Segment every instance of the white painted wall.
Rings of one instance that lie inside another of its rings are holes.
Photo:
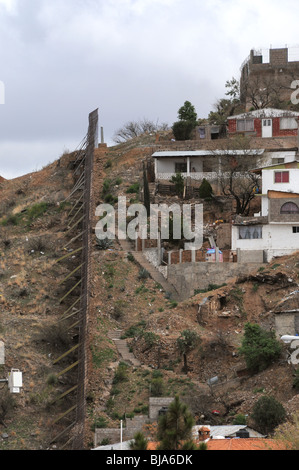
[[[175,163],[187,163],[187,158],[181,158],[177,157],[179,158],[157,158],[156,161],[156,174],[161,173],[175,173]],[[190,159],[190,163],[191,173],[193,167],[195,168],[196,172],[203,172],[203,162],[201,158],[197,158],[193,157],[191,158]]]
[[[262,193],[266,195],[269,190],[281,191],[286,192],[299,192],[299,169],[288,169],[290,176],[289,183],[275,183],[275,179],[274,174],[275,171],[281,171],[277,169],[276,170],[272,169],[262,170]]]
[[[239,239],[239,226],[232,226],[232,250],[236,251],[237,249],[246,250],[263,250],[267,251],[268,255],[267,261],[269,261],[275,256],[281,256],[293,253],[299,250],[299,233],[294,233],[292,228],[295,224],[285,225],[287,224],[268,224],[263,226],[263,238],[261,239],[250,240],[246,239]]]

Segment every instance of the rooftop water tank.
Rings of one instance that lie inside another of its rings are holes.
[[[241,429],[236,433],[236,437],[244,439],[248,439],[250,436],[249,432],[245,429]]]

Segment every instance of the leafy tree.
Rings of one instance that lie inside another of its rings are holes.
[[[172,130],[176,140],[189,140],[193,131],[197,124],[197,114],[194,107],[190,101],[185,101],[184,105],[179,109],[178,113],[178,117],[179,121],[175,122],[172,127]]]
[[[226,81],[225,88],[227,89],[226,96],[230,96],[232,100],[239,102],[240,100],[240,82],[234,77],[232,77],[232,79]]]
[[[275,337],[275,333],[264,330],[257,324],[246,323],[245,328],[245,333],[243,338],[241,347],[239,350],[240,354],[244,356],[248,369],[255,373],[266,369],[271,363],[279,358],[282,350],[282,346]]]
[[[277,426],[284,422],[286,416],[286,412],[282,404],[273,397],[269,396],[262,396],[258,401],[253,408],[252,414],[252,418],[255,422],[256,426],[260,429],[261,432],[267,434],[272,433]]]
[[[143,433],[139,431],[134,436],[134,440],[130,442],[130,449],[133,450],[147,450],[148,444],[148,442]]]
[[[180,121],[189,121],[193,123],[194,127],[196,126],[197,120],[197,114],[195,108],[191,103],[190,101],[185,101],[184,105],[179,109],[178,113],[178,117]]]
[[[196,332],[195,332],[191,330],[183,330],[185,331],[181,332],[181,336],[177,339],[177,345],[184,359],[184,364],[183,368],[186,372],[188,370],[187,361],[187,356],[190,351],[195,348],[198,343],[199,343],[200,339]]]
[[[210,112],[208,117],[208,121],[211,125],[220,126],[220,133],[219,131],[220,136],[224,137],[226,136],[227,118],[230,116],[234,115],[235,109],[237,105],[233,100],[225,99],[219,99],[214,105],[214,110]]]
[[[194,424],[194,419],[186,404],[180,401],[179,397],[177,395],[171,404],[166,414],[160,417],[158,425],[157,437],[160,443],[158,450],[178,450],[183,445],[183,441],[190,441],[192,438],[192,428]]]

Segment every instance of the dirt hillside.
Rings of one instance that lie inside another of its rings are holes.
[[[92,448],[94,428],[98,426],[116,427],[123,416],[139,415],[148,411],[149,391],[153,385],[160,387],[163,395],[171,396],[178,393],[191,404],[197,417],[211,423],[231,423],[234,415],[241,413],[249,415],[255,402],[264,394],[275,396],[286,408],[290,416],[298,407],[298,392],[293,388],[294,368],[287,363],[286,349],[280,360],[263,372],[253,376],[246,374],[244,361],[238,352],[246,322],[255,322],[269,330],[275,327],[275,311],[289,294],[298,289],[299,254],[279,259],[248,277],[233,280],[221,288],[197,295],[182,303],[173,302],[159,284],[145,274],[128,251],[116,239],[107,250],[100,250],[93,235],[91,303],[93,313],[89,327],[89,347],[88,446]],[[69,383],[70,388],[75,375],[62,375],[57,382],[56,373],[71,363],[72,355],[57,365],[52,362],[72,347],[74,339],[61,326],[60,320],[66,309],[61,299],[72,283],[62,284],[66,277],[79,263],[75,254],[67,263],[56,263],[66,252],[64,248],[67,240],[69,204],[66,199],[74,183],[70,163],[72,155],[65,155],[43,170],[12,180],[2,181],[0,185],[0,230],[1,234],[0,297],[1,308],[0,325],[0,338],[5,344],[5,366],[0,366],[1,378],[12,368],[22,369],[24,385],[21,394],[15,396],[7,411],[0,412],[0,449],[43,449],[59,447],[59,442],[54,445],[50,442],[61,429],[53,424],[53,419],[68,409],[68,402],[54,401]],[[107,194],[112,196],[125,195],[132,201],[138,200],[138,190],[134,191],[134,186],[139,180],[142,159],[149,154],[155,136],[147,136],[146,140],[96,151],[93,179],[93,197],[95,206],[104,201]],[[119,329],[140,366],[128,365],[122,381],[116,381],[116,373],[122,359],[110,334]],[[176,344],[181,332],[188,329],[198,333],[201,342],[188,354],[188,371],[183,370],[183,358]],[[207,384],[208,378],[220,377],[220,384],[212,390]],[[3,402],[10,403],[2,383],[0,397]],[[216,407],[220,413],[217,417],[210,412]]]

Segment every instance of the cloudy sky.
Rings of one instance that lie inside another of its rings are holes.
[[[252,49],[289,46],[293,52],[298,45],[299,2],[295,0],[171,0],[0,0],[0,174],[6,178],[13,178],[34,171],[55,160],[66,150],[75,150],[88,129],[88,113],[99,107],[100,126],[104,128],[105,141],[112,146],[114,132],[126,122],[145,118],[170,125],[177,120],[177,110],[187,100],[191,101],[200,117],[207,117],[216,100],[225,96],[225,82],[233,77],[239,78],[241,65]]]

